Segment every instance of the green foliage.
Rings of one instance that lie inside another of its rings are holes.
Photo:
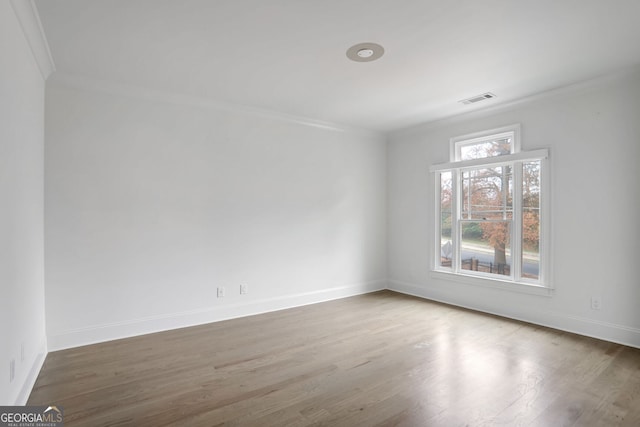
[[[462,230],[462,239],[481,240],[483,237],[483,230],[480,224],[481,223],[474,222],[468,223],[463,225]]]

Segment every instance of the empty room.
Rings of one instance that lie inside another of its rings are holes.
[[[0,14],[0,425],[98,426],[640,426],[640,272],[640,63],[640,3],[636,0],[524,1],[342,0],[2,0]]]

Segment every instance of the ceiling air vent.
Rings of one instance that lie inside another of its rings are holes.
[[[471,104],[475,103],[489,99],[495,98],[497,96],[489,92],[476,96],[459,101],[460,102],[464,104]]]

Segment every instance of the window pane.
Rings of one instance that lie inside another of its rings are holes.
[[[452,172],[444,172],[440,174],[440,243],[441,253],[439,259],[439,265],[442,267],[451,267],[451,263],[453,248],[451,239],[452,213]]]
[[[511,221],[461,221],[461,252],[460,257],[461,269],[477,271],[487,273],[507,276],[511,276],[511,256],[510,241]]]
[[[482,220],[497,219],[512,219],[513,211],[513,197],[512,193],[513,181],[512,166],[501,166],[497,167],[470,170],[462,172],[462,219],[478,219]]]
[[[539,279],[540,259],[539,253],[540,241],[540,177],[541,161],[523,162],[523,179],[522,188],[523,198],[522,202],[523,206],[522,219],[522,275],[524,278]]]
[[[512,138],[493,139],[467,144],[460,144],[460,160],[468,160],[498,156],[510,154],[511,150]]]

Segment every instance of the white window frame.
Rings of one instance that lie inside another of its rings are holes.
[[[435,196],[435,207],[433,249],[431,260],[431,273],[433,277],[452,280],[464,283],[542,295],[550,295],[553,289],[550,278],[549,245],[550,239],[548,165],[549,149],[541,149],[530,151],[520,151],[520,141],[521,129],[520,125],[512,125],[457,137],[450,138],[450,162],[432,165],[430,169]],[[463,171],[483,167],[495,167],[512,165],[513,181],[513,212],[511,244],[511,276],[504,276],[461,269],[459,257],[461,241],[459,234],[461,215],[461,175]],[[532,161],[540,161],[540,219],[539,272],[537,281],[522,276],[522,164]],[[441,205],[441,187],[440,176],[441,172],[451,172],[453,189],[451,239],[453,246],[451,267],[440,266],[441,242]],[[461,146],[511,137],[511,153],[505,155],[460,161]]]
[[[450,161],[453,162],[460,161],[461,153],[461,147],[465,145],[469,145],[490,140],[502,139],[508,137],[512,137],[511,154],[520,152],[520,144],[521,126],[518,124],[474,133],[456,137],[450,139]]]

